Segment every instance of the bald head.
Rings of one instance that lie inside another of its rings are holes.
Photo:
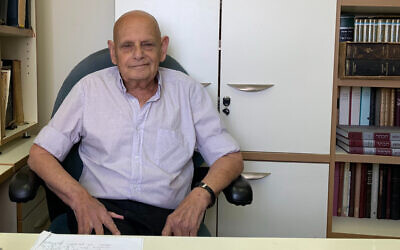
[[[144,25],[148,28],[150,32],[154,33],[154,35],[157,40],[161,40],[161,34],[157,20],[151,15],[148,13],[143,11],[137,10],[133,10],[135,11],[131,11],[124,14],[115,22],[113,32],[113,36],[114,42],[118,42],[120,31],[125,27],[135,23],[140,23]]]

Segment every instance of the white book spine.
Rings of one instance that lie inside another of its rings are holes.
[[[360,21],[357,17],[355,20],[354,36],[354,42],[358,42],[359,34],[360,25]]]
[[[378,198],[379,178],[379,164],[375,164],[377,163],[373,164],[372,172],[372,176],[371,195],[371,207],[370,216],[372,219],[376,219],[377,218]]]
[[[386,19],[385,21],[384,32],[384,42],[389,42],[390,40],[390,33],[391,25],[391,21],[390,19]]]
[[[350,87],[344,86],[346,87],[340,87],[339,100],[339,124],[342,125],[349,125],[349,120],[350,100]]]
[[[400,28],[400,19],[396,19],[396,25],[395,38],[395,42],[400,42],[399,32]]]
[[[363,29],[362,42],[367,42],[368,40],[368,28],[369,24],[368,19],[363,19]]]
[[[374,41],[373,40],[373,30],[374,28],[373,23],[373,19],[368,19],[368,37],[367,41],[370,42]]]
[[[384,26],[383,19],[378,19],[377,32],[377,42],[382,42],[384,37]]]
[[[351,94],[351,118],[350,125],[360,125],[360,108],[361,102],[360,104],[361,91],[361,87],[352,87]]]
[[[372,19],[372,42],[377,42],[377,34],[378,28],[377,21],[376,19]]]
[[[396,25],[396,21],[397,20],[393,19],[391,21],[391,31],[390,38],[390,42],[395,42],[395,37]]]

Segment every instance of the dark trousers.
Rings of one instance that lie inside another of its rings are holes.
[[[113,220],[122,235],[160,235],[167,219],[168,215],[175,210],[161,208],[138,202],[127,200],[120,200],[98,199],[106,208],[109,211],[124,216],[124,220],[114,219]],[[69,230],[73,233],[77,233],[78,230],[75,216],[72,210],[67,214]],[[107,228],[103,226],[105,234],[112,234]]]

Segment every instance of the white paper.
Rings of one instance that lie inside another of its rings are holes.
[[[45,231],[43,231],[39,236],[35,244],[31,249],[34,250],[62,250],[66,249],[71,250],[79,250],[83,249],[88,250],[109,250],[114,249],[123,250],[127,249],[132,250],[143,250],[143,239],[139,238],[124,236],[107,236],[85,235],[63,235],[55,234]]]

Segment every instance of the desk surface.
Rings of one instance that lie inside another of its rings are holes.
[[[245,250],[249,249],[254,250],[268,249],[279,250],[358,250],[400,250],[400,240],[382,239],[308,239],[286,238],[234,238],[198,237],[194,238],[184,237],[157,237],[151,236],[149,237],[140,237],[144,239],[144,250],[185,250],[189,249],[194,250]],[[0,233],[0,247],[2,250],[29,249],[33,246],[39,234],[26,234]]]

